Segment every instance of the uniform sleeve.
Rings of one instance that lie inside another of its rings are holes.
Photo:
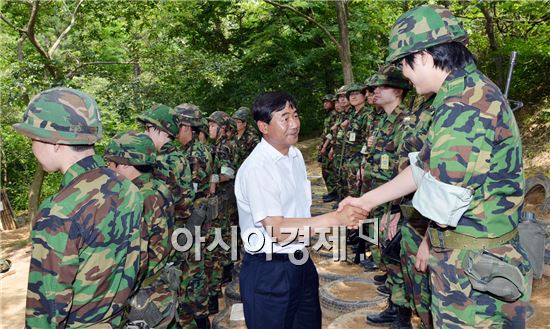
[[[167,261],[167,257],[170,251],[170,243],[171,229],[173,226],[173,207],[171,204],[171,197],[166,198],[159,192],[158,192],[147,197],[144,202],[144,218],[147,218],[148,228],[148,271],[147,276],[153,275],[164,267]]]
[[[217,155],[220,167],[220,173],[218,174],[224,175],[232,179],[235,177],[236,170],[232,157],[234,155],[230,148],[226,145],[223,145],[220,149]]]
[[[430,129],[428,139],[418,157],[424,165],[425,174],[422,179],[413,200],[413,204],[425,216],[441,224],[456,226],[463,213],[467,210],[472,199],[473,192],[483,183],[490,168],[490,159],[494,137],[494,130],[489,119],[485,119],[480,116],[478,109],[461,103],[446,104],[437,110],[437,115]]]
[[[72,305],[73,295],[73,286],[79,266],[79,252],[82,238],[72,219],[52,215],[47,212],[41,212],[32,231],[32,250],[28,284],[26,312],[26,328],[56,328],[66,320]]]

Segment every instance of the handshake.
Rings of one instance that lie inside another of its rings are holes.
[[[345,226],[351,229],[355,229],[359,227],[360,221],[366,219],[369,213],[370,209],[366,208],[360,201],[360,198],[354,198],[348,197],[340,202],[339,206],[337,210],[334,214],[338,222],[338,226]]]

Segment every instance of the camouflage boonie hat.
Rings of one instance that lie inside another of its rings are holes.
[[[393,65],[386,65],[381,67],[377,74],[371,77],[371,81],[369,82],[369,86],[375,87],[384,85],[402,89],[407,90],[411,89],[410,83],[403,75],[400,69]]]
[[[153,125],[160,130],[164,131],[172,137],[178,136],[179,128],[175,111],[171,108],[165,105],[161,104],[157,104],[152,107],[147,111],[137,117],[137,120],[144,123],[149,123]]]
[[[13,125],[14,129],[19,133],[33,139],[55,144],[78,145],[92,145],[102,138],[102,129],[98,105],[92,97],[81,91],[69,88],[61,87],[46,90],[36,96],[31,100],[23,117],[23,122],[19,123]]]
[[[387,65],[408,55],[436,45],[455,41],[467,44],[468,40],[468,36],[461,23],[448,9],[439,6],[431,5],[423,5],[408,11],[400,16],[392,27],[389,37],[388,54],[386,61]]]
[[[342,86],[338,89],[336,90],[335,95],[336,93],[336,97],[337,99],[339,95],[346,94],[347,90],[347,86],[345,85]]]
[[[242,121],[247,122],[249,121],[251,117],[250,113],[250,109],[246,107],[240,107],[232,116],[233,119],[241,120]]]
[[[348,99],[351,93],[351,92],[358,91],[362,91],[368,87],[363,84],[355,83],[353,83],[349,85],[346,92],[346,97],[347,95]]]
[[[324,101],[334,101],[335,99],[335,95],[333,94],[329,94],[325,95],[322,99]]]
[[[199,107],[193,104],[188,103],[184,103],[175,107],[175,111],[177,115],[178,119],[178,126],[185,125],[195,127],[202,125],[202,113],[199,108]]]
[[[206,120],[211,121],[216,123],[222,127],[229,128],[230,128],[231,123],[229,122],[231,121],[229,116],[225,112],[221,111],[215,111]]]
[[[104,153],[104,159],[120,164],[137,166],[144,165],[152,165],[156,163],[156,149],[153,140],[146,134],[133,131],[130,131],[118,134],[113,137],[107,146]]]

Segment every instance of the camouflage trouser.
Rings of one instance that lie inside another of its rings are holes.
[[[408,307],[407,297],[405,291],[405,286],[403,277],[403,273],[401,263],[396,263],[388,260],[383,257],[384,262],[388,276],[386,281],[386,285],[391,291],[391,301],[396,305]],[[400,223],[396,230],[401,230],[401,225]]]
[[[487,293],[474,290],[466,274],[462,264],[469,250],[462,249],[448,249],[432,248],[429,261],[430,279],[432,290],[432,297],[431,308],[435,328],[501,328],[520,329],[525,327],[527,303],[531,295],[532,272],[524,251],[517,241],[497,248],[487,249],[493,254],[503,259],[507,259],[509,264],[518,266],[524,275],[524,284],[525,292],[522,297],[514,302],[505,302]]]
[[[414,310],[421,320],[421,328],[431,329],[433,326],[430,309],[431,301],[431,295],[429,279],[429,272],[420,272],[415,269],[416,255],[423,238],[413,227],[406,223],[401,228],[402,237],[401,244],[401,265],[406,303],[398,305],[406,306]],[[398,304],[395,300],[394,303]]]
[[[217,248],[211,251],[207,250],[205,252],[205,272],[207,277],[208,289],[208,296],[212,297],[221,295],[222,262],[222,257],[220,252],[221,248],[217,246]],[[220,227],[219,219],[215,219],[209,229],[208,234],[206,240],[206,246],[209,246],[214,240],[216,227]]]
[[[194,253],[190,252],[186,261],[182,262],[180,267],[183,273],[182,280],[180,285],[179,302],[179,311],[178,309],[180,327],[186,329],[197,328],[193,318],[203,316],[208,314],[208,293],[207,278],[205,270],[205,262],[203,257],[198,261],[194,259]]]
[[[333,192],[335,192],[337,183],[337,174],[334,166],[334,162],[329,160],[328,156],[320,156],[321,162],[321,164],[322,176],[329,194]]]
[[[361,167],[362,155],[360,154],[358,155],[349,155],[344,159],[343,168],[343,178],[345,179],[348,193],[349,196],[355,197],[359,197],[361,194],[361,187],[362,179],[358,180],[356,175]]]
[[[349,195],[347,185],[347,181],[345,178],[344,162],[342,157],[341,150],[335,149],[335,153],[332,162],[335,172],[335,188],[339,199],[343,199]]]

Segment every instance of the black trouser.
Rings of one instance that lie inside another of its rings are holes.
[[[291,262],[286,254],[273,254],[272,261],[267,261],[264,254],[253,255],[245,253],[240,274],[240,289],[247,329],[321,329],[321,312],[319,300],[319,280],[316,268],[310,258],[304,265],[296,265]]]

